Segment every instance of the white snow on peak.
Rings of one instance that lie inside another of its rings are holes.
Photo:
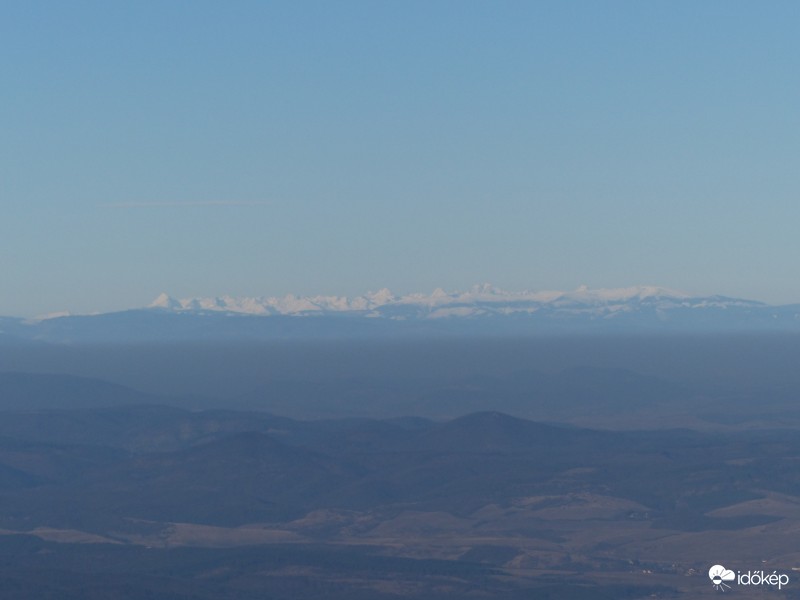
[[[562,297],[575,300],[602,302],[612,302],[627,301],[635,299],[642,300],[648,298],[661,298],[684,299],[691,297],[690,295],[683,292],[656,286],[636,286],[624,288],[608,289],[591,289],[585,285],[581,285],[575,291],[564,293]]]
[[[181,302],[173,298],[165,293],[161,293],[149,306],[149,308],[161,308],[173,310],[178,310],[183,308]]]
[[[362,297],[368,301],[370,307],[375,307],[384,305],[394,301],[396,296],[387,288],[383,288],[376,292],[369,292]]]
[[[710,299],[694,297],[686,293],[656,286],[639,286],[611,289],[593,289],[583,285],[572,291],[506,291],[485,283],[471,287],[468,291],[448,292],[438,287],[429,294],[415,293],[397,296],[385,288],[354,297],[334,296],[298,296],[290,294],[280,297],[232,297],[227,295],[218,297],[177,299],[161,293],[149,307],[177,311],[211,311],[257,315],[306,315],[340,313],[354,313],[372,317],[383,316],[395,319],[416,318],[439,318],[453,316],[469,317],[488,314],[532,313],[545,308],[591,311],[600,311],[605,315],[622,311],[639,302],[674,304],[688,301],[694,306],[701,306]]]
[[[36,323],[47,320],[60,318],[72,316],[72,313],[68,311],[58,311],[36,316],[27,320],[27,323]]]

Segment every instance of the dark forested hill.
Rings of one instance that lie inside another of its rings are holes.
[[[94,573],[114,598],[252,598],[267,588],[275,598],[362,597],[457,598],[477,586],[490,598],[617,598],[686,593],[703,589],[691,575],[728,547],[745,548],[759,536],[758,554],[779,567],[795,548],[785,536],[800,519],[800,477],[796,468],[800,439],[794,431],[764,430],[712,434],[682,430],[611,432],[532,422],[497,412],[476,413],[440,423],[418,419],[301,421],[260,413],[185,410],[151,405],[96,409],[5,412],[0,423],[0,574],[25,598],[76,596],[80,581]]]

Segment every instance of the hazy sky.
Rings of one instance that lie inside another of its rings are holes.
[[[0,3],[0,278],[0,314],[29,315],[55,310],[92,311],[146,304],[162,290],[180,297],[199,295],[357,294],[386,286],[398,292],[456,289],[485,281],[509,289],[564,289],[655,284],[701,293],[723,293],[776,302],[800,301],[800,2],[713,1],[381,1],[266,2],[224,1],[47,2],[6,0]]]

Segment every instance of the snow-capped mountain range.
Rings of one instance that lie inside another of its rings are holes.
[[[429,294],[396,295],[385,289],[355,297],[328,296],[241,298],[230,297],[176,299],[162,293],[148,307],[89,315],[71,315],[57,313],[36,319],[0,318],[0,345],[12,343],[114,343],[141,342],[310,340],[315,339],[390,339],[433,336],[513,336],[610,333],[614,334],[764,332],[800,332],[800,305],[774,305],[723,296],[699,296],[655,286],[639,286],[617,289],[590,289],[584,286],[572,291],[506,291],[485,284],[455,293],[438,289]]]
[[[386,289],[351,298],[339,296],[319,296],[247,297],[239,298],[228,296],[201,298],[176,299],[162,293],[149,305],[149,309],[183,312],[215,312],[265,316],[275,315],[298,316],[348,315],[400,320],[411,319],[435,319],[463,317],[530,315],[543,312],[560,314],[564,316],[590,316],[612,319],[618,316],[647,309],[665,313],[677,309],[698,308],[760,308],[768,306],[763,303],[720,296],[698,297],[682,292],[655,286],[638,286],[614,289],[590,289],[584,285],[573,291],[532,291],[510,292],[483,283],[465,291],[447,292],[439,288],[429,294],[420,293],[397,295]]]

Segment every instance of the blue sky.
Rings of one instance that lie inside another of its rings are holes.
[[[0,195],[0,314],[29,315],[64,309],[80,312],[144,305],[163,290],[177,296],[209,295],[356,294],[385,287],[402,292],[465,288],[484,281],[509,289],[563,289],[656,284],[698,293],[721,293],[777,302],[799,302],[800,144],[800,4],[793,2],[438,1],[246,2],[46,2],[9,0],[0,4]]]

